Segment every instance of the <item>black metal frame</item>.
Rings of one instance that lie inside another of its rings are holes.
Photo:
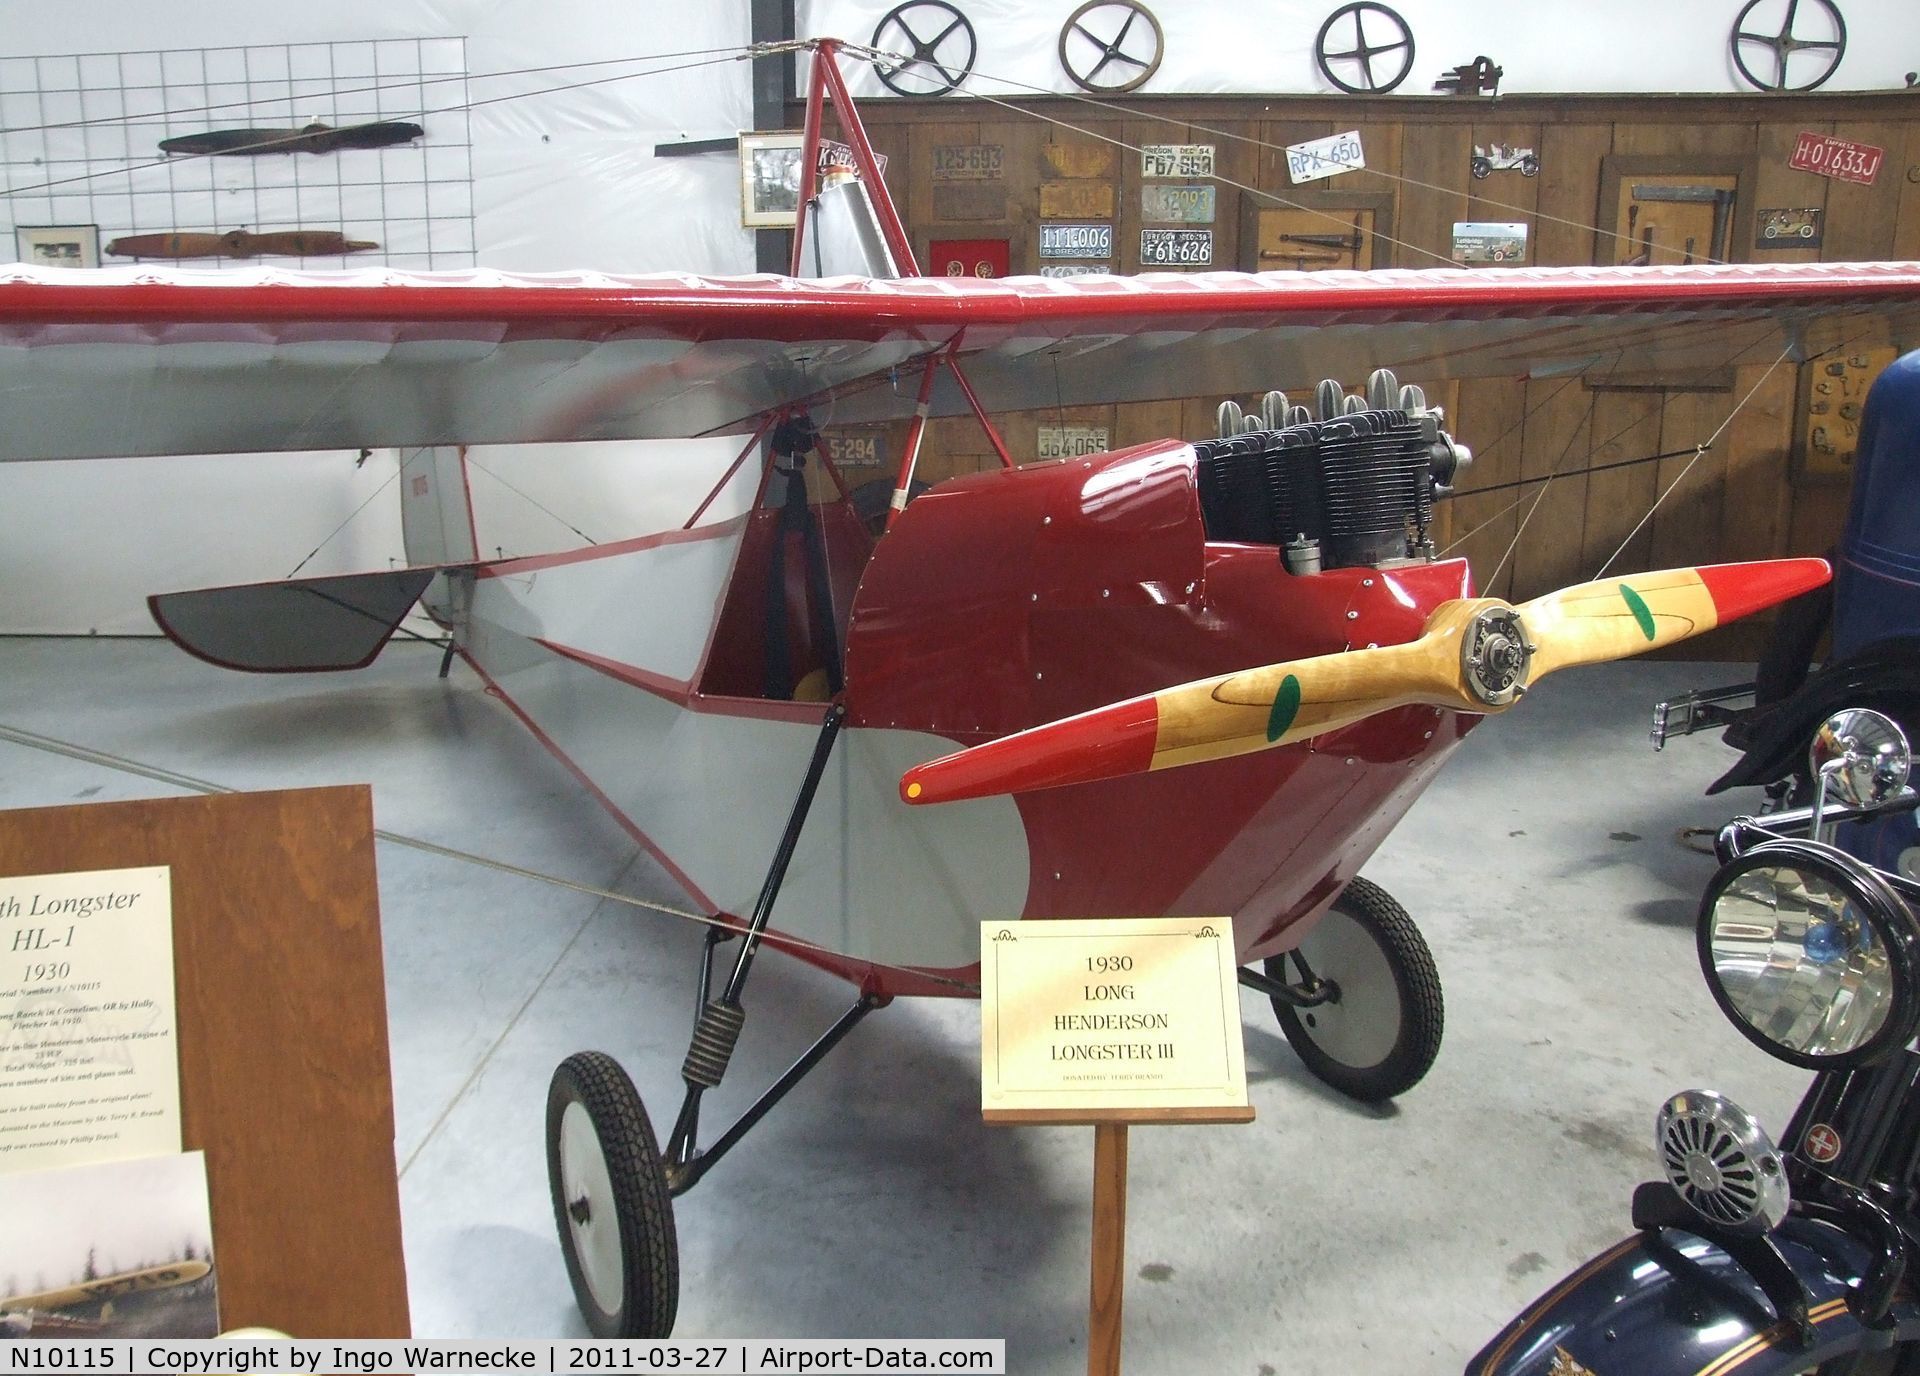
[[[846,713],[843,704],[834,704],[826,714],[810,763],[747,925],[739,932],[711,927],[702,951],[694,1032],[682,1074],[686,1087],[683,1102],[662,1156],[669,1194],[682,1195],[727,1153],[870,1012],[891,1000],[866,991],[706,1149],[697,1146],[702,1095],[720,1083],[746,1016],[740,998]],[[741,940],[730,975],[718,999],[713,998],[714,959],[722,942]]]

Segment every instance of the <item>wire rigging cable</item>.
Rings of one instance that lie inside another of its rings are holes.
[[[734,934],[742,930],[739,921],[699,913],[555,875],[390,830],[374,828],[376,839],[417,851],[573,891],[585,895]],[[0,740],[204,794],[227,794],[239,790],[176,771],[0,723]],[[980,986],[916,968],[866,960],[874,968],[909,975],[977,997]],[[768,932],[768,940],[775,946],[838,957],[840,953],[788,933]]]

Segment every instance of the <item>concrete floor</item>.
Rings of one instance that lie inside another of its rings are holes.
[[[1644,728],[1657,697],[1740,676],[1727,666],[1632,662],[1555,676],[1513,714],[1478,730],[1366,871],[1410,908],[1433,946],[1447,991],[1447,1042],[1428,1080],[1385,1112],[1354,1107],[1305,1074],[1259,999],[1244,998],[1253,1126],[1140,1129],[1132,1137],[1126,1348],[1130,1371],[1210,1370],[1256,1376],[1455,1371],[1514,1311],[1576,1262],[1626,1232],[1629,1189],[1652,1172],[1651,1117],[1672,1090],[1719,1087],[1779,1128],[1806,1078],[1749,1047],[1720,1017],[1697,974],[1690,923],[1712,862],[1675,844],[1675,830],[1754,805],[1699,796],[1731,756],[1711,735],[1650,752]],[[1006,1338],[1011,1371],[1084,1371],[1091,1131],[987,1128],[978,1119],[977,1004],[899,1003],[874,1017],[676,1209],[683,1257],[680,1336],[985,1336]],[[572,1050],[598,1047],[623,1061],[663,1129],[676,1107],[699,932],[672,920],[391,845],[379,848],[401,1188],[415,1332],[435,1337],[580,1335],[547,1199],[541,1113],[551,1069]],[[242,789],[371,781],[379,825],[571,878],[671,901],[670,883],[463,668],[440,683],[431,649],[401,644],[359,675],[249,677],[209,668],[156,641],[0,640],[0,722]],[[843,1006],[843,987],[791,961],[756,966],[746,1038],[710,1122],[718,1124]],[[0,742],[0,807],[158,796],[166,787],[110,769]]]

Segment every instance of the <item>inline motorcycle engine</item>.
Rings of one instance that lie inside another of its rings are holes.
[[[1441,428],[1442,412],[1428,407],[1419,386],[1401,386],[1391,370],[1379,369],[1370,376],[1364,395],[1348,395],[1338,381],[1323,380],[1315,391],[1315,415],[1277,391],[1268,392],[1251,416],[1230,400],[1220,406],[1218,439],[1195,443],[1203,522],[1209,539],[1281,546],[1287,566],[1294,573],[1433,557],[1430,527],[1434,498],[1447,492],[1472,456]]]

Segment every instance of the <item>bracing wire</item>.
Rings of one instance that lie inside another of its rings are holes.
[[[577,536],[589,546],[597,546],[599,543],[574,524],[558,514],[519,487],[478,462],[469,450],[466,456],[468,466],[480,472],[525,501]]]
[[[552,886],[700,926],[738,934],[742,925],[734,919],[701,913],[547,873],[495,858],[377,827],[372,834],[383,842]],[[0,740],[163,783],[169,786],[209,795],[234,793],[240,790],[190,775],[0,723]],[[863,964],[920,979],[966,994],[978,995],[978,985],[916,968],[856,957]],[[844,959],[844,954],[794,935],[775,932],[767,937],[775,947]]]
[[[1664,502],[1726,431],[1733,421],[1793,352],[1793,345],[1785,347],[1748,391],[1721,422],[1708,439],[1698,445],[1692,457],[1668,485],[1660,491],[1655,500],[1622,542],[1593,575],[1595,579],[1602,577],[1644,528]]]
[[[482,72],[409,75],[363,86],[335,87],[313,94],[310,99],[330,101],[343,96],[413,90],[450,83],[467,83],[511,77],[671,59],[739,53],[743,49],[734,46],[570,62]],[[170,122],[178,117],[266,105],[282,106],[307,97],[277,94],[224,101],[201,106],[171,108],[134,115],[101,116],[33,125],[0,127],[0,136],[109,125],[128,127]]]
[[[731,55],[619,74],[419,110],[389,113],[375,119],[344,126],[334,132],[346,132],[404,119],[419,119],[477,109],[499,103],[707,67],[746,59],[757,55],[753,49],[724,50]],[[187,159],[269,151],[298,141],[305,135],[295,132],[214,153],[176,155],[4,189],[5,196],[15,196],[111,176],[118,176],[176,164]]]

